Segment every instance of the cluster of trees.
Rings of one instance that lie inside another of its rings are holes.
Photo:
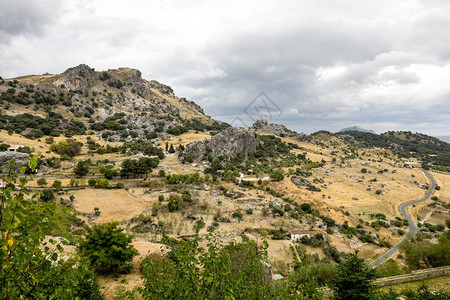
[[[127,123],[127,121],[123,118],[125,117],[125,113],[115,113],[114,115],[107,118],[101,123],[95,123],[91,124],[90,128],[91,130],[100,131],[107,129],[115,131],[122,130]]]
[[[225,171],[229,170],[241,172],[247,174],[253,174],[257,176],[264,174],[271,173],[275,169],[286,167],[292,167],[296,165],[301,165],[306,162],[308,162],[303,154],[296,155],[289,152],[293,149],[293,146],[284,142],[279,138],[272,135],[258,137],[261,143],[258,145],[255,152],[248,152],[246,155],[242,153],[235,155],[227,160],[223,156],[213,157],[212,154],[212,150],[208,148],[201,160],[207,160],[211,162],[211,166],[204,171],[207,173],[217,175],[221,169]],[[183,158],[185,162],[192,162],[192,157],[185,155]]]
[[[146,176],[153,171],[151,169],[157,167],[159,163],[159,158],[142,157],[137,160],[129,159],[124,160],[121,165],[120,176],[128,178],[131,176],[136,177],[138,174],[141,178],[142,174]]]
[[[200,173],[196,172],[197,173],[187,174],[173,174],[169,175],[166,177],[168,185],[169,184],[177,184],[181,183],[192,184],[197,184],[203,182],[203,178],[201,177]]]
[[[208,124],[202,123],[199,119],[193,118],[195,119],[184,121],[184,126],[188,129],[202,132],[205,131],[214,131],[219,132],[231,126],[232,125],[226,124],[228,123],[214,121],[212,124]]]
[[[409,268],[414,270],[416,269],[437,267],[450,265],[450,248],[450,231],[448,230],[441,235],[437,244],[433,244],[421,234],[417,234],[415,239],[409,242],[405,242],[400,246],[404,254],[406,262]]]
[[[71,157],[78,155],[80,153],[83,143],[77,141],[73,139],[66,139],[65,141],[61,141],[56,144],[51,145],[50,150],[62,156],[66,156]]]
[[[380,135],[370,133],[355,131],[337,132],[336,136],[342,136],[351,135],[362,147],[369,148],[376,147],[389,149],[403,157],[415,157],[421,159],[424,163],[443,166],[450,167],[450,144],[442,141],[434,137],[418,133],[404,132],[390,132]]]
[[[13,116],[0,114],[0,129],[4,129],[9,131],[10,133],[15,132],[19,134],[26,130],[26,129],[30,129],[27,135],[28,138],[39,138],[43,136],[43,135],[58,136],[63,132],[66,131],[65,128],[68,124],[70,125],[68,121],[63,118],[60,114],[55,113],[51,113],[45,118],[44,118],[26,113]]]

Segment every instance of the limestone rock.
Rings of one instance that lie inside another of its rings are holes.
[[[253,133],[245,130],[229,127],[213,137],[209,141],[205,140],[192,143],[187,146],[184,152],[184,155],[192,155],[197,160],[202,160],[205,154],[210,152],[213,157],[223,156],[226,160],[233,156],[240,153],[246,154],[251,151],[255,151],[260,142]]]
[[[25,153],[17,152],[0,152],[0,171],[4,169],[4,168],[8,168],[9,166],[10,161],[15,161],[15,166],[13,170],[14,172],[18,172],[20,169],[20,167],[27,165],[27,164],[29,160],[29,154]]]
[[[81,65],[71,68],[67,69],[65,72],[60,75],[58,79],[53,83],[56,85],[65,85],[66,89],[79,90],[84,90],[89,88],[95,85],[97,79],[95,70],[84,64],[79,64]]]

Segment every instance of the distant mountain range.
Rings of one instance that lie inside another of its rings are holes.
[[[444,141],[450,143],[450,135],[445,135],[447,136],[435,136],[442,141]]]
[[[354,131],[356,131],[370,133],[376,134],[375,131],[367,129],[357,126],[349,126],[351,127],[347,127],[340,130],[339,132]]]

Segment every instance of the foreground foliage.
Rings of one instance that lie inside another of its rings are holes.
[[[21,298],[40,299],[72,299],[79,298],[102,299],[96,275],[85,260],[73,259],[65,261],[61,259],[58,254],[62,252],[62,246],[50,237],[46,243],[45,239],[52,229],[55,210],[53,205],[43,202],[38,192],[32,193],[24,186],[28,183],[26,178],[10,172],[5,178],[8,187],[0,191],[0,261],[1,265],[0,272],[0,299],[17,299]],[[36,157],[33,157],[27,166],[34,171],[36,167]],[[15,184],[19,186],[20,192],[14,192]],[[25,173],[27,167],[23,167],[20,172]],[[14,162],[9,166],[14,167]]]
[[[78,247],[82,254],[88,258],[95,269],[101,271],[110,271],[129,272],[132,268],[131,262],[134,256],[138,255],[138,251],[131,245],[132,237],[125,234],[122,228],[118,228],[118,222],[113,222],[109,223],[96,225],[88,229],[88,233],[85,239],[81,241]]]

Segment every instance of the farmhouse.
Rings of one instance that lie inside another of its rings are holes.
[[[328,235],[323,231],[318,231],[300,230],[293,230],[289,232],[288,231],[288,236],[290,236],[291,240],[298,240],[302,238],[304,236],[308,236],[306,237],[310,238],[313,236],[320,234],[324,236]]]
[[[19,148],[21,148],[25,146],[23,145],[11,145],[8,149],[8,151],[13,152],[17,152]]]

